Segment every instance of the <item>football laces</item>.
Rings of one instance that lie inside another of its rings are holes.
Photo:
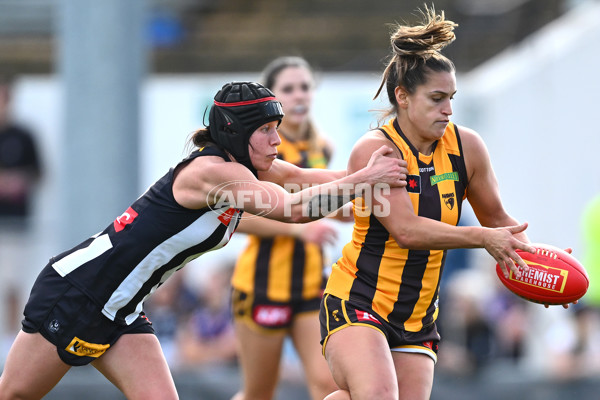
[[[543,249],[538,249],[540,248],[536,249],[537,253],[537,254],[541,255],[555,259],[558,257],[556,253],[549,250]]]

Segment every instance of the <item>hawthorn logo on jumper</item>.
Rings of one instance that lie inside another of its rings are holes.
[[[122,231],[125,227],[126,225],[131,224],[138,215],[138,213],[130,207],[122,214],[122,215],[116,218],[113,224],[115,231],[118,232]]]
[[[407,182],[406,190],[410,193],[421,193],[421,179],[420,175],[408,175],[406,180]]]
[[[455,204],[455,194],[453,193],[445,193],[441,195],[445,205],[451,210],[452,210]]]
[[[214,211],[221,212],[221,209],[227,207],[231,209],[225,212],[230,213],[229,218],[231,218],[236,209],[244,209],[244,205],[248,204],[252,204],[258,211],[251,215],[249,214],[246,218],[252,218],[258,216],[263,216],[271,212],[278,204],[278,199],[272,195],[272,193],[265,189],[263,184],[255,181],[232,181],[223,183],[216,186],[209,191],[207,198],[216,200],[216,203],[208,207]],[[226,218],[223,213],[219,218],[222,222],[226,224],[221,217]]]
[[[516,278],[512,270],[510,271],[509,280],[517,281],[543,289],[559,293],[563,293],[568,277],[568,271],[558,268],[551,267],[531,261],[525,260],[530,270],[525,273],[519,265],[518,267],[521,273],[521,278]]]
[[[259,324],[264,326],[275,327],[287,325],[291,320],[292,311],[290,306],[261,305],[254,308],[253,313],[253,319]]]
[[[96,358],[100,357],[110,346],[110,344],[100,344],[90,343],[82,340],[75,336],[65,350],[73,354],[80,356],[84,356]]]
[[[355,310],[356,315],[358,320],[361,321],[367,321],[374,322],[381,325],[381,322],[371,314],[364,311],[359,310]]]

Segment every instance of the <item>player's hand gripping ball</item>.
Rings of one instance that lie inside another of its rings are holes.
[[[589,280],[586,270],[575,257],[563,250],[547,244],[531,244],[537,249],[534,254],[524,251],[516,250],[519,255],[529,267],[529,271],[525,272],[517,265],[522,275],[518,279],[511,270],[508,278],[505,278],[499,264],[496,265],[496,272],[502,283],[513,293],[529,301],[549,305],[562,305],[574,302],[582,297],[588,290]]]

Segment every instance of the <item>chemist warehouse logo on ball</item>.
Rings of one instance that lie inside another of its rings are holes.
[[[350,201],[355,197],[355,213],[360,216],[368,216],[372,214],[376,216],[388,216],[390,212],[390,204],[386,197],[391,192],[388,184],[362,185],[341,184],[332,189],[318,191],[309,190],[313,185],[284,184],[283,190],[296,195],[289,197],[287,201],[280,205],[280,196],[278,197],[274,189],[265,186],[269,184],[240,180],[223,183],[210,190],[208,194],[208,199],[216,202],[209,207],[215,211],[230,207],[243,210],[251,207],[255,209],[251,216],[266,216],[278,207],[283,206],[283,217],[289,217],[293,214],[292,209],[297,206],[301,206],[301,213],[303,217],[310,217],[314,218],[331,213]],[[341,211],[345,217],[350,216],[351,212],[350,208],[344,207]]]
[[[549,267],[544,265],[529,261],[527,261],[529,268],[529,272],[523,272],[522,267],[518,266],[521,273],[521,278],[516,278],[512,270],[510,273],[509,279],[515,281],[539,288],[555,292],[562,293],[564,289],[567,280],[568,272],[562,269]]]

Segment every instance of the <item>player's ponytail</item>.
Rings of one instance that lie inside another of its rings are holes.
[[[416,87],[426,82],[428,72],[433,71],[438,72],[442,71],[449,72],[456,71],[453,62],[439,52],[455,40],[454,29],[458,24],[446,19],[444,13],[436,14],[435,9],[425,6],[425,10],[420,12],[423,18],[422,24],[413,26],[396,24],[390,38],[392,50],[391,58],[383,74],[380,86],[374,98],[378,97],[385,85],[389,101],[393,107],[388,114],[395,113],[395,88],[401,86],[409,93],[414,93]]]

